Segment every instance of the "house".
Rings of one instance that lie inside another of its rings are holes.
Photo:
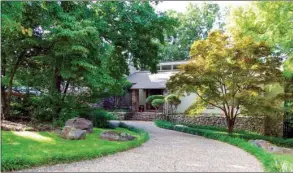
[[[134,67],[130,66],[130,74],[127,79],[133,84],[128,93],[126,97],[127,102],[131,105],[132,112],[137,112],[142,110],[146,112],[154,111],[154,109],[151,105],[146,103],[146,98],[151,95],[162,95],[167,93],[166,84],[167,81],[170,77],[178,72],[178,66],[186,63],[189,61],[174,61],[170,62],[163,62],[159,63],[157,67],[158,73],[153,74],[149,71],[145,70],[136,70]],[[182,113],[194,102],[196,98],[196,94],[190,94],[180,98],[181,104],[178,106],[177,113]],[[221,113],[220,109],[212,107],[208,107],[203,113]]]

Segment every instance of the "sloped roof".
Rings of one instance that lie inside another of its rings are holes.
[[[127,79],[134,85],[130,88],[133,89],[161,89],[166,88],[166,83],[167,81],[170,77],[171,76],[177,73],[177,71],[171,71],[159,72],[155,74],[151,74],[150,72],[146,71],[144,72],[136,72],[127,77],[129,78]]]

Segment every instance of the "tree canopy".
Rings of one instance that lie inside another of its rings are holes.
[[[205,39],[212,28],[216,25],[222,25],[222,20],[218,20],[222,17],[220,11],[219,5],[214,3],[203,3],[200,7],[200,5],[190,3],[186,8],[186,12],[182,13],[170,10],[167,14],[172,17],[178,20],[178,22],[175,29],[167,33],[167,39],[165,44],[161,46],[161,54],[162,60],[169,61],[180,60],[184,60],[189,59],[189,52],[191,45],[193,41],[198,40]]]
[[[179,72],[170,78],[167,84],[167,88],[173,92],[181,94],[190,93],[194,93],[200,98],[196,100],[196,107],[199,111],[205,108],[209,105],[219,108],[223,111],[227,119],[227,124],[229,128],[229,132],[232,132],[236,117],[247,108],[250,111],[252,107],[256,115],[258,110],[262,111],[276,103],[263,100],[263,97],[259,97],[266,93],[264,86],[268,84],[276,83],[281,81],[282,77],[280,69],[281,61],[279,57],[273,55],[270,49],[265,43],[252,41],[254,40],[248,37],[240,38],[232,38],[228,36],[220,31],[216,31],[210,33],[206,40],[195,41],[191,46],[190,55],[192,58],[187,64],[183,65]]]
[[[86,103],[97,102],[100,98],[112,95],[121,95],[129,84],[124,76],[129,73],[128,64],[132,64],[137,68],[146,68],[153,72],[157,71],[156,66],[159,61],[159,45],[163,43],[166,29],[171,28],[176,21],[164,14],[157,14],[149,2],[140,2],[136,1],[126,2],[80,2],[76,1],[42,2],[32,1],[34,2],[2,2],[2,26],[1,30],[2,34],[1,44],[2,52],[1,64],[2,72],[2,81],[1,85],[2,93],[3,108],[6,116],[10,115],[11,94],[14,86],[22,86],[33,87],[42,91],[42,103],[47,106],[42,108],[50,111],[53,116],[58,118],[63,108],[79,106]],[[49,114],[47,110],[45,114]]]

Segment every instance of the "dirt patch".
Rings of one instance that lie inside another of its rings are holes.
[[[4,120],[2,120],[1,123],[1,129],[5,131],[52,131],[56,129],[52,125],[48,124],[35,123],[27,122],[15,122]]]

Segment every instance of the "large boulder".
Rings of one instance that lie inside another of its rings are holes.
[[[93,126],[92,122],[84,118],[80,118],[76,117],[77,118],[73,118],[66,121],[65,126],[71,126],[77,128],[75,129],[85,130],[89,133],[92,133],[93,131]]]
[[[60,134],[63,138],[71,140],[76,140],[85,139],[86,135],[87,131],[86,133],[86,130],[75,129],[77,128],[70,126],[65,126],[62,131],[62,134]]]
[[[119,133],[115,131],[105,131],[101,133],[100,138],[103,139],[113,141],[129,141],[135,139],[135,137],[130,135],[131,134],[123,133]]]
[[[282,147],[279,147],[270,143],[270,142],[263,140],[249,140],[250,143],[258,147],[263,149],[268,152],[278,154],[292,154],[293,156],[293,149],[286,148]]]

